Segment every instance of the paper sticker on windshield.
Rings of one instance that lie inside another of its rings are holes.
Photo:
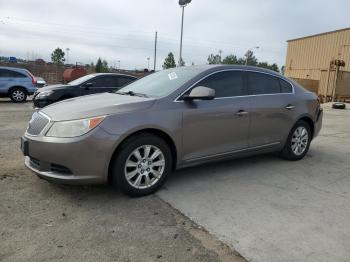
[[[179,78],[178,77],[176,73],[175,72],[171,72],[173,73],[168,74],[169,79],[172,80]]]

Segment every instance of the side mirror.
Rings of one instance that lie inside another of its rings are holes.
[[[87,82],[89,83],[86,83],[82,86],[86,89],[90,89],[88,88],[93,87],[93,83]]]
[[[182,97],[184,101],[192,101],[197,99],[198,100],[211,100],[215,98],[215,90],[213,89],[202,86],[198,86],[198,87],[193,88],[189,94]]]

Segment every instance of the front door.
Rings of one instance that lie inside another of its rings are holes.
[[[204,86],[214,89],[216,94],[214,100],[197,100],[189,102],[182,101],[183,105],[183,160],[187,161],[200,159],[218,155],[224,155],[235,151],[244,149],[248,147],[249,112],[250,108],[249,101],[249,97],[245,97],[246,93],[243,74],[241,71],[225,71],[216,73],[199,82],[196,86]]]

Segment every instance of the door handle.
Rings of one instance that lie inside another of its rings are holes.
[[[290,104],[289,104],[285,107],[287,110],[291,110],[295,108],[295,106]]]
[[[239,110],[236,114],[238,116],[243,116],[248,114],[249,113],[243,110]]]

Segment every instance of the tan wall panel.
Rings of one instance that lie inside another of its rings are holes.
[[[320,80],[321,76],[321,70],[327,70],[329,66],[330,61],[334,59],[341,59],[346,62],[346,66],[341,70],[346,71],[350,71],[350,29],[340,31],[316,36],[303,38],[303,39],[289,41],[288,44],[287,54],[285,68],[285,75],[291,77],[296,78],[307,79]]]
[[[301,85],[306,89],[317,94],[318,94],[319,81],[317,80],[304,79],[292,78],[295,81]]]

